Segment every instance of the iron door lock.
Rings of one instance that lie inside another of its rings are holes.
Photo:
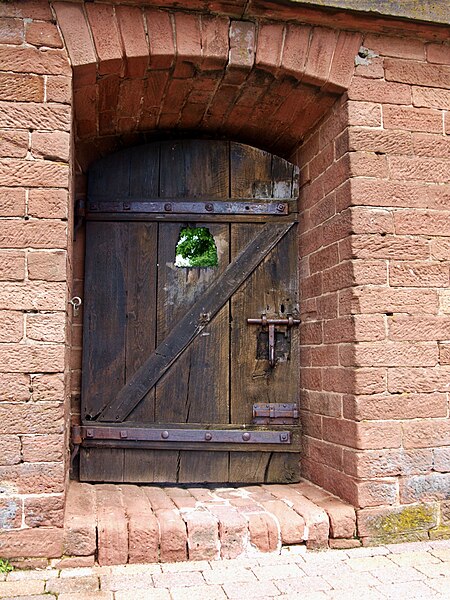
[[[264,328],[268,328],[268,359],[270,368],[274,368],[276,364],[275,352],[276,342],[276,326],[284,326],[289,329],[295,325],[296,326],[300,324],[300,319],[295,319],[291,316],[284,318],[268,318],[264,313],[259,319],[255,318],[248,318],[246,323],[260,325]]]

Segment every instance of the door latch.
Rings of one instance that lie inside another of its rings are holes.
[[[259,319],[255,318],[248,318],[246,323],[260,325],[264,328],[268,328],[268,358],[270,367],[274,368],[276,364],[275,352],[276,340],[276,326],[284,326],[289,329],[295,325],[299,325],[301,321],[290,316],[286,318],[268,318],[264,313]]]

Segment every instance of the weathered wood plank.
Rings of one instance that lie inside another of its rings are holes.
[[[252,240],[228,267],[220,277],[213,282],[204,295],[187,313],[178,323],[150,357],[99,416],[99,421],[123,421],[137,405],[147,392],[153,386],[193,339],[203,331],[206,324],[211,320],[256,267],[291,228],[293,223],[286,224],[269,224],[264,226],[258,236]]]

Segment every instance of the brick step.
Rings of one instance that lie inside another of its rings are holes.
[[[349,548],[361,544],[355,537],[356,519],[354,508],[306,480],[296,484],[278,485],[256,485],[236,487],[162,487],[121,484],[91,484],[71,482],[68,491],[64,529],[64,557],[60,566],[87,566],[97,562],[101,565],[199,560],[227,559],[267,552],[280,553],[283,546],[302,545],[312,549],[335,548]]]

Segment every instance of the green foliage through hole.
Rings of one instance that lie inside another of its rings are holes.
[[[176,247],[175,265],[178,267],[213,267],[218,265],[217,248],[213,237],[207,227],[185,227],[181,229],[179,240]]]

